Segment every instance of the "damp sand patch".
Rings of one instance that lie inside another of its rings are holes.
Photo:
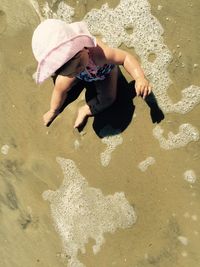
[[[136,221],[136,215],[132,206],[128,202],[123,192],[117,192],[113,195],[104,196],[100,189],[94,188],[89,186],[87,181],[80,173],[74,162],[71,159],[57,158],[57,161],[60,165],[64,174],[64,179],[62,184],[58,190],[54,191],[48,190],[43,193],[43,198],[51,203],[50,204],[51,212],[55,227],[62,239],[64,255],[65,254],[69,256],[68,267],[82,267],[84,266],[77,258],[79,250],[80,251],[85,254],[85,246],[91,237],[96,243],[93,247],[94,255],[98,252],[105,241],[104,233],[113,233],[118,229],[123,229],[131,227]]]

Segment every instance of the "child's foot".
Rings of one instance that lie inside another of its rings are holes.
[[[74,128],[78,128],[82,126],[82,125],[86,123],[88,116],[91,115],[91,112],[88,105],[85,105],[79,108],[77,117],[74,124]]]
[[[43,121],[45,126],[49,127],[50,125],[58,115],[59,113],[59,111],[50,110],[44,114],[43,117]]]

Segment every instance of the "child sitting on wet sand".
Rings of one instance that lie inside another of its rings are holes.
[[[118,65],[122,65],[135,81],[135,88],[137,96],[141,95],[144,98],[151,93],[151,87],[139,63],[133,55],[120,49],[109,47],[99,40],[96,40],[89,32],[84,22],[76,22],[69,24],[57,19],[47,19],[39,24],[33,33],[32,44],[33,53],[38,63],[36,75],[36,82],[41,83],[50,76],[56,75],[55,83],[51,99],[50,107],[49,111],[44,114],[43,118],[45,126],[49,126],[59,113],[62,106],[67,97],[68,90],[73,90],[73,86],[82,79],[85,82],[95,82],[96,96],[91,99],[81,107],[80,107],[74,124],[74,128],[78,128],[85,120],[88,116],[92,116],[102,111],[111,105],[115,100],[117,92]]]

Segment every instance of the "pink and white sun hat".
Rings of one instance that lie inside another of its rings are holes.
[[[82,21],[68,24],[65,22],[58,19],[47,19],[39,24],[35,30],[33,34],[32,41],[32,47],[33,53],[38,63],[36,74],[36,83],[41,83],[50,76],[65,63],[71,59],[71,58],[85,47],[96,47],[96,39],[92,36],[88,30],[86,23]]]

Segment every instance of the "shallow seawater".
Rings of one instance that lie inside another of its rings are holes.
[[[131,267],[200,267],[199,249],[200,245],[200,169],[199,165],[200,157],[199,124],[200,76],[200,35],[199,18],[200,2],[196,0],[186,1],[129,0],[115,1],[92,0],[68,1],[11,1],[0,0],[0,77],[1,81],[0,104],[0,178],[0,266],[9,267],[42,266]],[[140,98],[131,98],[128,92],[130,77],[121,69],[127,80],[120,81],[121,106],[115,107],[114,116],[111,109],[98,118],[90,118],[81,135],[72,131],[77,109],[84,101],[84,92],[79,96],[77,100],[68,106],[49,128],[45,128],[42,123],[42,114],[48,110],[52,87],[52,81],[48,80],[42,86],[36,86],[32,77],[37,65],[31,52],[31,37],[34,29],[42,18],[60,16],[67,21],[84,19],[95,34],[114,46],[119,46],[137,55],[154,87],[154,94],[164,114],[164,120],[159,110],[155,110]]]

